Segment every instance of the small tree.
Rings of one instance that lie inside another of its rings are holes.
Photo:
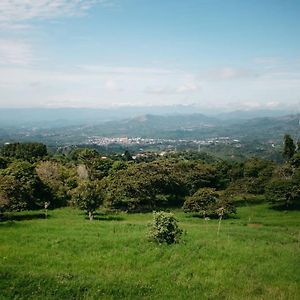
[[[78,207],[83,210],[88,214],[90,220],[93,220],[94,213],[97,208],[103,203],[103,198],[100,185],[98,181],[92,181],[86,180],[81,182],[75,190],[74,190],[72,194],[73,200]]]
[[[160,211],[162,212],[153,212],[153,220],[149,227],[149,239],[154,241],[160,244],[165,243],[170,244],[178,242],[182,233],[182,231],[178,226],[177,222],[178,222],[173,213],[169,213]]]

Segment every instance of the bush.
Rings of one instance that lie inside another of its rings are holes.
[[[178,222],[173,213],[159,212],[153,212],[153,220],[149,227],[150,227],[149,232],[149,239],[156,242],[160,244],[165,243],[169,244],[176,243],[178,242],[182,233],[182,231],[178,226],[177,222]]]

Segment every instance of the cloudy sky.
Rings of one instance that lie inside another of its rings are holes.
[[[203,107],[260,107],[297,106],[300,101],[300,0],[294,0],[91,0],[0,0],[0,107],[103,107],[125,105],[160,105],[193,104]]]

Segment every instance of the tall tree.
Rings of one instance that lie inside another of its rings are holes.
[[[284,137],[284,145],[283,156],[287,159],[288,159],[292,158],[295,153],[296,147],[292,138],[289,134],[286,134]]]
[[[297,152],[300,153],[300,139],[298,139],[297,144]]]

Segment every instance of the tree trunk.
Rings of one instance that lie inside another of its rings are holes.
[[[220,215],[219,219],[218,228],[217,234],[219,237],[220,228],[222,219],[222,215]]]
[[[88,213],[89,216],[89,220],[92,221],[93,219],[93,214],[90,210]]]

